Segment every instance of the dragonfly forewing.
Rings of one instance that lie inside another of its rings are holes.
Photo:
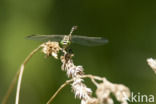
[[[46,41],[57,41],[58,42],[62,40],[64,36],[65,35],[29,35],[31,36],[27,36],[26,38],[31,40],[35,40]]]
[[[74,43],[86,46],[94,46],[103,45],[109,42],[108,41],[108,40],[102,37],[92,37],[84,36],[76,35],[72,35],[71,42]],[[65,35],[32,35],[25,37],[28,39],[34,40],[49,41],[55,41],[60,42],[63,38]]]

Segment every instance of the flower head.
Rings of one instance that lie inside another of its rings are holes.
[[[44,53],[48,56],[52,55],[54,58],[58,59],[58,53],[61,49],[58,42],[53,42],[49,41],[47,42],[43,44],[42,43],[43,50],[42,48],[43,53]]]

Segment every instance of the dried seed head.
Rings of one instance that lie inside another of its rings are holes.
[[[78,78],[75,78],[74,82],[72,84],[72,88],[75,94],[75,97],[77,97],[81,99],[85,100],[89,99],[92,93],[92,90],[91,89],[86,87],[86,85],[82,83],[83,79],[76,77]]]
[[[43,53],[44,53],[48,56],[52,55],[54,58],[58,59],[58,53],[61,49],[58,42],[51,42],[49,41],[47,42],[43,44],[42,43],[43,50],[42,48]]]
[[[130,97],[130,92],[129,88],[121,84],[114,84],[115,90],[114,92],[113,92],[117,100],[125,104],[126,104],[128,99],[126,99]]]
[[[79,65],[79,66],[74,65],[73,60],[72,59],[68,59],[66,60],[65,56],[61,56],[60,58],[63,64],[62,65],[61,69],[67,71],[67,76],[69,77],[73,77],[71,78],[78,76],[79,75],[83,75],[84,74],[83,71],[84,70],[82,66]]]
[[[73,92],[75,93],[75,97],[81,99],[81,101],[82,99],[81,104],[96,104],[95,101],[91,100],[92,99],[91,97],[92,91],[89,87],[88,89],[87,87],[83,82],[83,78],[82,80],[79,76],[83,75],[84,74],[83,70],[84,70],[82,66],[81,65],[75,66],[77,65],[74,65],[73,59],[72,61],[73,54],[69,53],[65,50],[63,50],[64,55],[60,57],[60,59],[62,63],[62,68],[61,66],[62,70],[63,70],[67,72],[67,76],[73,78],[74,78],[74,80],[72,84],[71,84]]]
[[[155,73],[156,73],[156,60],[152,58],[151,58],[147,59],[147,61],[148,65],[152,68]]]
[[[105,103],[103,104],[108,104],[109,100],[107,99],[110,99],[111,88],[109,87],[111,87],[109,83],[102,83],[98,85],[96,92],[97,98],[99,99],[99,103],[101,104]]]
[[[113,101],[110,97],[110,95],[111,93],[115,95],[116,99],[120,102],[124,104],[127,104],[127,101],[130,96],[130,92],[129,88],[121,84],[114,84],[105,79],[104,78],[103,83],[98,84],[96,92],[97,97],[99,100],[100,104],[113,104]]]

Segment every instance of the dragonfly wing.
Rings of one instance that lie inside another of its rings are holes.
[[[83,36],[73,35],[72,38],[72,42],[78,44],[88,46],[96,46],[103,45],[109,42],[108,41],[108,40],[102,37],[93,37]]]
[[[48,41],[57,41],[57,42],[62,40],[64,36],[65,35],[29,35],[31,36],[27,36],[26,39],[35,40]]]

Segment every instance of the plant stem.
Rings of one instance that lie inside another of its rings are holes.
[[[15,104],[18,104],[19,102],[19,97],[21,84],[23,73],[24,69],[24,65],[22,64],[19,75],[17,86],[16,99]]]
[[[21,66],[18,80],[17,86],[16,97],[15,104],[19,104],[19,97],[21,84],[23,74],[24,70],[24,67],[25,65],[30,59],[41,47],[41,44],[40,46],[33,50],[26,58]]]
[[[7,92],[2,101],[2,104],[6,104],[11,93],[16,83],[16,82],[18,78],[18,82],[16,96],[16,103],[14,104],[18,104],[19,102],[19,97],[21,82],[24,69],[24,66],[30,59],[41,47],[41,44],[40,46],[33,50],[26,58],[20,68],[20,71],[19,69],[15,76],[10,85],[9,90],[8,88]]]
[[[49,100],[47,103],[48,104],[50,104],[59,92],[67,85],[73,81],[72,78],[71,80],[67,80],[64,84],[62,84],[59,88],[53,95]]]

